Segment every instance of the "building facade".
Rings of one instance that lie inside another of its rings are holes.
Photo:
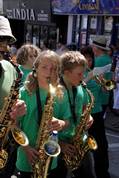
[[[56,32],[56,26],[51,20],[51,5],[49,0],[38,1],[36,0],[11,0],[4,0],[3,7],[4,14],[5,14],[10,21],[11,26],[14,34],[17,39],[18,46],[20,46],[24,43],[27,42],[32,43],[38,46],[40,46],[44,44],[42,43],[48,44],[50,48],[55,48]]]
[[[12,28],[13,32],[17,39],[18,46],[21,46],[23,43],[28,42],[32,43],[40,47],[44,43],[51,49],[56,49],[56,43],[61,42],[65,44],[75,43],[78,49],[83,45],[89,44],[95,35],[100,34],[104,34],[107,38],[109,44],[116,44],[119,39],[119,17],[118,19],[119,11],[119,1],[117,0],[75,0],[46,0],[40,1],[34,0],[3,0],[3,10],[5,15],[9,18]]]
[[[68,15],[67,37],[67,44],[74,43],[78,46],[76,47],[79,48],[83,45],[91,44],[90,43],[94,36],[98,34],[107,36],[108,42],[108,43],[115,44],[119,41],[119,13],[119,1],[117,0],[79,0],[52,0],[52,10],[53,14],[58,15],[56,16]]]

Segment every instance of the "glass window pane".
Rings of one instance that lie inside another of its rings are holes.
[[[33,25],[33,39],[32,40],[34,45],[40,46],[39,45],[39,25]]]

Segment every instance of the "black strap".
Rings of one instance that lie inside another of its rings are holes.
[[[38,88],[36,91],[36,95],[37,107],[38,113],[37,111],[38,115],[38,120],[39,126],[41,121],[42,115],[42,107],[41,103],[40,92]]]
[[[73,86],[72,88],[73,100],[71,103],[71,99],[69,90],[62,77],[60,79],[61,84],[66,88],[68,96],[70,107],[73,118],[75,124],[77,120],[77,119],[75,111],[75,101],[77,92],[77,88]]]
[[[39,126],[41,121],[43,111],[41,102],[40,91],[38,88],[36,91],[36,98],[37,104],[38,116],[38,120]],[[47,100],[49,99],[50,95],[48,92],[48,96],[47,94],[45,105],[47,104]]]
[[[1,78],[3,70],[1,63],[0,64],[0,78]]]

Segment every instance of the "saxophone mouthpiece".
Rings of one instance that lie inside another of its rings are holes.
[[[52,96],[55,96],[56,92],[56,87],[54,87],[50,82],[49,87],[49,91]]]

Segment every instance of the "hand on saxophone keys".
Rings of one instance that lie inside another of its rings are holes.
[[[69,123],[69,122],[65,120],[61,120],[54,117],[51,118],[53,119],[48,122],[48,128],[49,132],[52,132],[54,130],[60,131],[68,127]]]
[[[15,120],[17,117],[20,117],[26,114],[26,105],[24,101],[22,100],[20,100],[18,99],[11,109],[10,115],[11,119]]]

